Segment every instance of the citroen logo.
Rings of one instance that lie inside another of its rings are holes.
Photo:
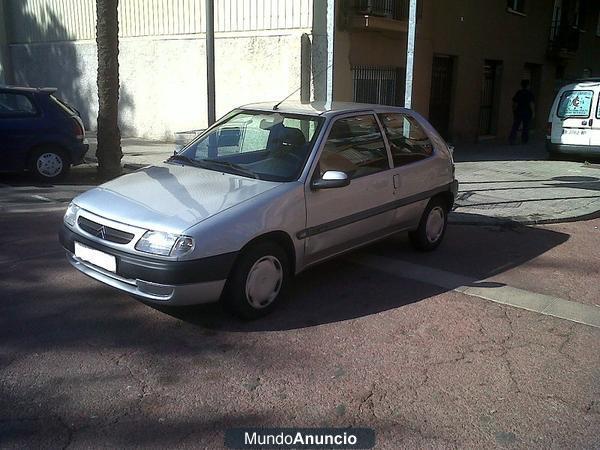
[[[103,225],[101,225],[100,229],[97,231],[96,236],[99,237],[104,240],[106,239],[105,230],[105,226]]]

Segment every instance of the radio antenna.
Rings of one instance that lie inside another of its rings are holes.
[[[302,88],[301,84],[300,86],[275,105],[274,104],[273,111],[277,111],[279,106]],[[315,79],[322,74],[327,70],[333,66],[333,62],[332,64],[323,69],[322,69],[314,75],[313,80]]]

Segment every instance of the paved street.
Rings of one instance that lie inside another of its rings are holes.
[[[61,186],[38,186],[23,177],[3,176],[0,180],[0,274],[2,282],[0,309],[0,447],[181,447],[222,448],[224,428],[235,426],[368,426],[377,431],[377,448],[598,448],[600,444],[600,291],[596,276],[600,271],[600,219],[525,226],[511,221],[472,224],[453,220],[443,244],[435,253],[423,254],[413,251],[404,236],[387,240],[307,271],[296,280],[289,298],[272,316],[247,324],[227,316],[218,305],[161,310],[136,301],[76,272],[66,261],[56,237],[67,201],[90,185],[89,168],[83,167]],[[583,195],[598,195],[594,180],[587,180]]]

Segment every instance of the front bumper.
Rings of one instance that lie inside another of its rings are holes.
[[[232,253],[188,261],[168,261],[133,255],[104,246],[73,232],[63,225],[58,237],[66,251],[68,260],[77,270],[101,282],[149,302],[167,305],[188,305],[214,302],[219,300],[227,278],[237,253]],[[116,274],[82,260],[74,255],[74,241],[79,242],[87,246],[115,256],[117,264]]]
[[[587,156],[600,157],[600,146],[596,145],[572,145],[552,143],[552,142],[546,139],[546,148],[549,153],[554,154],[572,154],[576,155]]]

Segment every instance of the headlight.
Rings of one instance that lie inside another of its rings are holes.
[[[138,241],[135,246],[136,249],[143,252],[165,256],[181,256],[191,251],[194,247],[194,240],[190,237],[155,231],[148,231]]]
[[[75,225],[76,218],[79,207],[73,203],[70,203],[65,214],[64,218],[64,222],[70,227],[74,227]]]

